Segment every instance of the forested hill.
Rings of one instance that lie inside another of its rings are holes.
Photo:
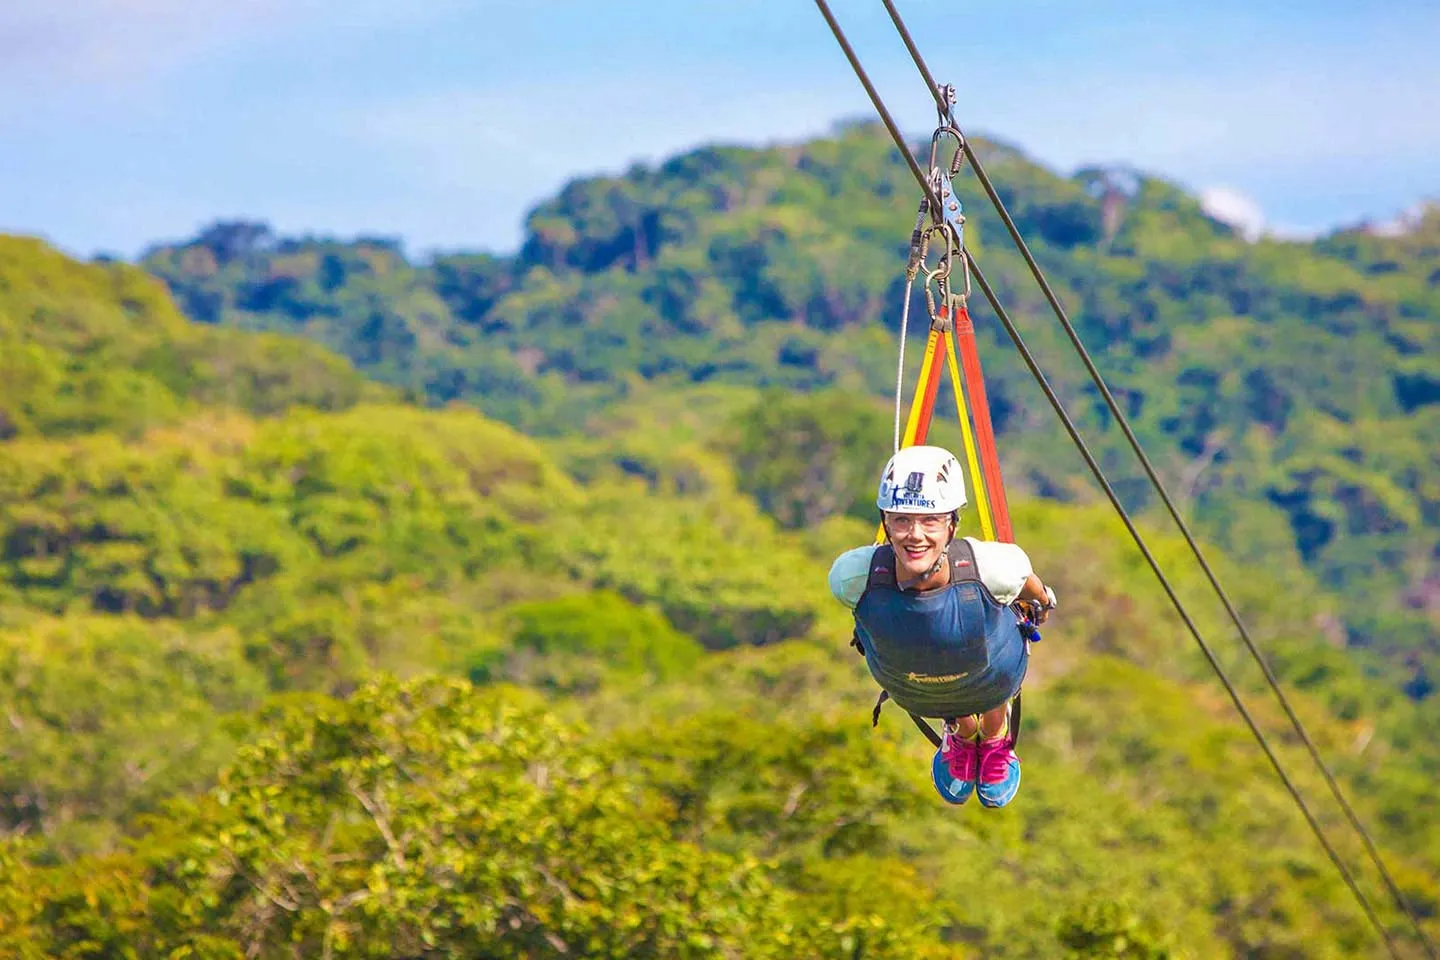
[[[120,264],[77,265],[34,241],[0,238],[0,360],[27,377],[6,376],[0,484],[0,957],[555,957],[1140,958],[1380,956],[1377,940],[1104,508],[1034,499],[1015,504],[1037,565],[1065,598],[1027,678],[1023,793],[1003,812],[944,806],[928,785],[929,748],[894,710],[869,729],[874,686],[849,647],[848,618],[824,588],[829,558],[870,535],[874,518],[845,517],[885,412],[840,391],[760,395],[745,386],[635,384],[573,435],[530,438],[461,404],[431,411],[359,382],[345,363],[300,339],[186,324],[155,282]],[[1296,617],[1303,576],[1220,560],[1238,601],[1432,936],[1440,933],[1440,824],[1433,815],[1438,698],[1406,699],[1325,634],[1333,598],[1318,590]],[[1421,954],[1267,700],[1232,642],[1219,649],[1408,957]],[[816,442],[839,414],[841,452],[822,455]],[[1154,542],[1165,559],[1183,551],[1163,534]]]
[[[395,393],[364,380],[349,364],[329,352],[293,338],[245,335],[197,326],[181,316],[162,286],[138,269],[117,263],[87,268],[34,240],[0,236],[0,438],[77,434],[104,429],[132,435],[153,426],[176,421],[207,406],[224,406],[259,414],[272,413],[296,404],[338,410],[364,399],[379,399]]]
[[[858,125],[827,139],[776,149],[706,148],[615,178],[580,179],[532,212],[524,246],[514,257],[461,252],[414,264],[390,241],[279,238],[258,224],[219,224],[188,243],[152,249],[143,265],[168,283],[187,314],[205,323],[305,333],[342,353],[367,372],[440,402],[461,398],[532,433],[566,434],[643,378],[669,385],[720,383],[873,394],[877,411],[892,382],[905,250],[917,196],[907,171],[881,130]],[[1415,696],[1427,693],[1440,672],[1440,246],[1440,209],[1390,231],[1345,230],[1311,243],[1244,240],[1174,185],[1125,171],[1093,170],[1062,178],[1004,145],[979,143],[984,162],[1170,485],[1204,534],[1249,564],[1274,570],[1303,564],[1323,587],[1340,593],[1348,642],[1385,652]],[[1133,503],[1149,504],[1140,476],[973,178],[959,183],[969,218],[968,238],[1064,397],[1076,409]],[[982,345],[1007,476],[1013,488],[1068,500],[1094,496],[1086,471],[997,327],[981,309]],[[807,522],[846,506],[869,482],[840,468],[851,484],[829,503],[802,505]],[[884,417],[871,417],[862,450],[882,451],[889,435]]]

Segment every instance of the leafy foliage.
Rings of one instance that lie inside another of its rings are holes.
[[[854,124],[823,140],[768,149],[704,148],[616,177],[575,181],[531,214],[525,245],[514,258],[459,253],[412,265],[392,242],[275,238],[262,225],[219,224],[189,243],[154,249],[144,261],[201,320],[250,328],[295,330],[320,338],[372,373],[444,402],[459,398],[532,431],[569,434],[581,429],[575,412],[626,402],[638,376],[660,384],[721,382],[828,392],[807,415],[802,398],[759,406],[748,422],[752,447],[740,451],[744,487],[786,525],[807,524],[860,501],[853,446],[877,431],[876,412],[859,399],[891,391],[893,340],[914,184],[881,129]],[[1440,668],[1440,631],[1433,602],[1440,577],[1440,511],[1435,352],[1440,212],[1432,209],[1400,231],[1348,230],[1312,243],[1245,242],[1174,185],[1130,171],[1094,168],[1061,178],[1006,145],[977,139],[974,145],[1168,483],[1205,535],[1250,563],[1303,565],[1348,598],[1342,611],[1351,644],[1379,648],[1407,670],[1411,691],[1424,692]],[[1077,369],[1058,363],[1066,346],[992,211],[976,202],[967,212],[967,240],[1134,507],[1153,506],[1109,415]],[[996,325],[977,304],[990,395],[1010,484],[1018,490],[1067,499],[1093,497],[1084,469]],[[787,477],[764,445],[784,441],[810,451],[809,472]],[[980,198],[972,183],[961,181],[962,196]]]
[[[808,528],[838,514],[873,519],[876,514],[871,487],[874,481],[876,451],[884,451],[885,420],[872,402],[833,391],[797,395],[773,391],[766,393],[737,423],[739,436],[732,449],[741,488],[788,528]]]
[[[903,170],[873,131],[858,127],[799,148],[699,151],[623,178],[575,183],[532,217],[530,242],[516,259],[457,253],[414,267],[392,241],[281,240],[258,224],[229,224],[149,258],[194,315],[226,326],[300,332],[338,347],[366,370],[441,403],[461,397],[553,435],[539,442],[464,408],[428,411],[386,402],[329,357],[270,334],[187,326],[153,283],[121,265],[77,266],[26,240],[0,244],[0,365],[51,374],[0,379],[12,436],[0,445],[0,948],[5,956],[334,956],[1355,957],[1378,945],[1112,516],[1081,504],[1080,468],[1059,450],[1011,359],[982,334],[1021,541],[1064,599],[1027,679],[1022,797],[1002,812],[944,806],[927,785],[928,751],[895,711],[868,728],[874,685],[845,645],[849,620],[823,587],[829,558],[871,536],[871,472],[888,449],[887,366]],[[1205,531],[1230,548],[1216,560],[1244,615],[1433,936],[1440,911],[1440,824],[1429,814],[1440,766],[1435,698],[1424,696],[1435,501],[1428,375],[1435,223],[1423,219],[1396,237],[1346,231],[1312,245],[1241,242],[1170,185],[1093,170],[1065,180],[989,143],[990,167],[1137,416],[1138,428]],[[1307,796],[1326,795],[1173,537],[1146,533]],[[1419,954],[1335,810],[1316,807],[1405,950]],[[982,211],[969,227],[991,277],[1012,295],[1021,275]],[[1112,431],[1074,380],[1060,379],[1113,466]],[[255,389],[236,390],[228,357],[254,358]]]
[[[53,835],[59,848],[90,849],[107,839],[111,830],[170,795],[205,785],[234,745],[223,715],[257,706],[265,690],[260,676],[246,661],[234,631],[190,632],[171,624],[150,625],[133,618],[70,617],[40,620],[28,628],[0,631],[0,710],[9,730],[0,745],[0,830]]]
[[[202,421],[152,438],[147,446],[127,445],[104,433],[68,442],[13,442],[0,468],[0,538],[7,546],[1,583],[58,611],[79,601],[101,610],[177,616],[224,609],[257,583],[301,579],[312,592],[331,582],[383,580],[406,575],[443,577],[445,572],[502,565],[508,555],[528,548],[508,535],[526,518],[576,502],[571,487],[531,444],[508,429],[461,411],[435,416],[401,408],[362,407],[340,415],[303,415],[258,425],[242,421]]]
[[[150,952],[229,956],[329,955],[358,956],[428,955],[662,957],[743,956],[924,956],[924,943],[894,931],[880,918],[801,917],[801,907],[776,883],[771,870],[751,857],[712,851],[671,836],[665,808],[576,748],[579,732],[511,697],[478,697],[465,685],[428,681],[401,687],[385,684],[365,688],[347,703],[315,701],[270,716],[269,731],[245,748],[207,801],[183,809],[117,870],[122,881],[77,910],[73,876],[57,880],[14,862],[3,889],[15,911],[0,932],[0,943],[66,957],[98,943],[81,939],[102,926],[115,947],[128,942],[122,931],[143,931]]]
[[[302,340],[278,336],[237,336],[233,331],[206,329],[188,323],[175,309],[163,287],[135,268],[120,264],[80,265],[35,240],[0,236],[0,441],[14,436],[75,434],[100,429],[134,432],[193,413],[197,405],[224,405],[266,415],[296,404],[340,410],[364,398],[380,398],[390,393],[365,382],[346,363]]]
[[[1068,956],[1079,958],[1112,958],[1128,960],[1167,960],[1171,955],[1169,951],[1156,943],[1155,935],[1143,930],[1139,920],[1124,905],[1111,901],[1096,901],[1066,916],[1058,924],[1057,939],[1067,948]]]
[[[659,611],[635,605],[613,591],[602,590],[549,600],[520,603],[507,608],[510,642],[480,651],[469,663],[468,675],[478,682],[505,680],[570,693],[594,689],[614,675],[669,679],[694,666],[704,652],[699,643],[674,629]]]

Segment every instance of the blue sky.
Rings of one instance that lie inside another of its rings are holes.
[[[561,0],[124,0],[7,0],[0,8],[0,231],[41,234],[73,253],[135,255],[150,242],[185,237],[215,218],[265,218],[282,231],[399,236],[411,251],[515,248],[526,210],[571,177],[620,169],[707,142],[768,143],[823,134],[838,119],[869,116],[869,103],[810,0],[692,0],[640,3]],[[1283,234],[1312,232],[1363,219],[1387,221],[1422,199],[1440,196],[1440,4],[1407,0],[1172,3],[1104,0],[1062,4],[1020,0],[975,5],[897,0],[938,78],[960,86],[959,118],[969,132],[997,135],[1064,173],[1086,163],[1124,163],[1163,175],[1243,209]],[[902,126],[921,134],[933,124],[933,109],[878,0],[833,0],[833,6]]]

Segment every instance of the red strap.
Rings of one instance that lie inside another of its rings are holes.
[[[969,405],[975,426],[975,434],[986,490],[989,498],[997,539],[1002,542],[1014,542],[1013,534],[984,383],[974,332],[973,322],[966,308],[962,307],[954,313],[954,336],[959,353]]]

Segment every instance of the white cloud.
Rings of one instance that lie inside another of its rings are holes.
[[[1414,232],[1421,227],[1427,217],[1440,210],[1440,200],[1427,198],[1415,204],[1392,219],[1369,225],[1369,232],[1375,236],[1390,237],[1404,236]]]
[[[1249,241],[1255,241],[1264,233],[1266,225],[1265,213],[1254,199],[1232,187],[1220,185],[1206,188],[1201,191],[1199,198],[1203,210],[1212,217],[1235,228]]]

